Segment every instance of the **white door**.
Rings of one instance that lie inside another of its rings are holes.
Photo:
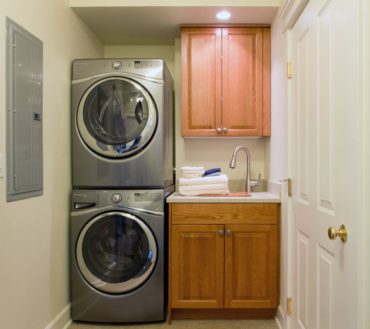
[[[291,32],[291,45],[294,74],[292,88],[292,134],[290,138],[292,154],[291,160],[293,184],[294,244],[294,281],[295,288],[293,328],[328,329],[358,329],[357,318],[357,249],[360,191],[361,184],[360,171],[360,120],[358,55],[360,51],[358,42],[359,28],[358,0],[311,0],[294,26]],[[340,238],[328,240],[328,227],[338,228],[343,224],[347,225],[348,239],[344,244]]]

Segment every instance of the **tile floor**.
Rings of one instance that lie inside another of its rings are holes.
[[[274,320],[174,320],[170,326],[166,323],[147,324],[125,325],[124,326],[110,325],[73,323],[67,329],[232,329],[279,329]]]

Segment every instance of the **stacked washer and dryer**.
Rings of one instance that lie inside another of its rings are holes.
[[[155,59],[96,59],[96,60],[74,60],[72,72],[72,180],[73,184],[71,222],[71,303],[72,319],[77,321],[117,323],[164,321],[166,312],[166,224],[165,199],[173,190],[173,81],[163,60]]]

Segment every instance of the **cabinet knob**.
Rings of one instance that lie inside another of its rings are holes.
[[[222,128],[218,127],[219,128],[216,128],[217,133],[222,133]]]
[[[224,230],[218,230],[218,235],[223,236],[224,236],[225,232]]]
[[[229,229],[225,229],[227,230],[225,232],[227,236],[231,235],[232,233],[233,232]]]
[[[224,127],[223,129],[222,127],[222,132],[227,133],[228,132],[228,128]]]

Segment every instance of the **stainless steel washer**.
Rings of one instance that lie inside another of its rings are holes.
[[[72,183],[75,188],[163,188],[173,184],[173,81],[163,60],[155,59],[91,59],[74,61],[72,71]]]
[[[73,320],[92,322],[122,323],[163,321],[165,317],[166,296],[165,281],[165,246],[166,218],[164,212],[165,197],[173,191],[172,187],[165,190],[74,190],[72,194],[71,237],[71,311]]]

